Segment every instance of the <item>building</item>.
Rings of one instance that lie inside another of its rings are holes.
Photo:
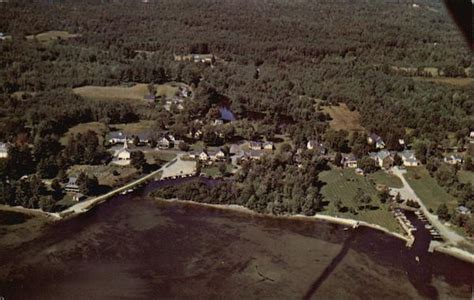
[[[417,166],[420,164],[418,160],[417,160],[415,156],[415,152],[412,150],[403,150],[405,151],[398,152],[398,154],[402,160],[403,161],[403,165],[406,166],[410,167],[413,166]]]
[[[220,149],[218,150],[208,150],[207,153],[210,159],[214,161],[217,161],[225,159],[225,153]]]
[[[233,143],[230,147],[229,153],[232,155],[233,155],[237,154],[241,152],[241,150],[239,146],[240,145],[234,144]]]
[[[114,156],[114,163],[121,165],[129,165],[131,161],[131,155],[132,151],[128,148],[128,144],[129,143],[125,142],[123,147],[122,148],[115,151]]]
[[[453,154],[446,156],[444,159],[445,162],[452,165],[462,164],[463,163],[463,159],[460,155],[454,154]]]
[[[470,210],[466,207],[461,205],[459,206],[458,206],[457,210],[459,214],[466,215],[471,213]]]
[[[169,137],[165,136],[163,136],[158,140],[157,145],[159,149],[169,149],[172,145],[173,143]]]
[[[383,149],[385,146],[385,144],[381,137],[376,134],[372,133],[367,137],[367,141],[369,145],[375,145],[376,149]]]
[[[389,168],[394,165],[393,164],[394,160],[390,152],[386,150],[380,150],[382,151],[369,153],[369,156],[376,161],[377,165],[382,168],[388,169]]]
[[[0,141],[0,158],[7,158],[8,156],[8,144],[4,143],[1,143]]]
[[[64,190],[67,192],[70,192],[79,193],[79,189],[80,191],[77,181],[77,177],[69,177],[68,182],[65,186]]]
[[[263,149],[268,150],[273,150],[275,149],[274,144],[275,143],[271,142],[267,141],[268,142],[263,143]]]
[[[249,148],[252,150],[261,150],[262,148],[262,143],[260,142],[255,141],[251,141],[249,144]]]
[[[242,158],[242,160],[259,160],[264,156],[265,152],[261,150],[252,150],[245,152]]]
[[[313,150],[320,155],[326,155],[327,153],[327,148],[324,147],[324,145],[316,140],[309,140],[307,143],[307,149],[309,150]]]
[[[84,200],[86,198],[85,195],[84,195],[81,193],[76,193],[73,197],[73,201],[78,202]]]
[[[224,121],[220,119],[215,119],[213,123],[214,126],[219,126],[224,124]]]
[[[123,132],[119,131],[113,131],[108,134],[108,142],[113,145],[114,144],[120,143],[122,144],[126,142],[127,138],[125,134]]]
[[[356,168],[355,170],[355,174],[358,175],[363,176],[364,174],[364,173],[363,169],[359,168]]]
[[[209,155],[207,151],[203,150],[204,151],[201,151],[198,157],[199,157],[199,160],[204,161],[208,161],[210,159]]]
[[[174,60],[177,61],[189,61],[197,63],[198,62],[211,64],[215,58],[214,57],[212,54],[191,54],[189,55],[174,55]]]
[[[342,165],[346,168],[357,168],[357,164],[358,162],[356,158],[353,154],[351,154],[343,156],[342,161],[341,160]]]

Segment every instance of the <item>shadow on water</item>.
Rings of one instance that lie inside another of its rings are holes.
[[[347,254],[351,247],[351,244],[355,237],[353,232],[345,241],[341,250],[338,254],[325,269],[316,281],[312,284],[310,288],[306,293],[303,299],[310,299],[319,288],[323,284],[325,280],[329,278],[329,277],[335,269],[344,258]]]

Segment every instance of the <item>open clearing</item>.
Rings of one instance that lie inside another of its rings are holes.
[[[462,170],[458,171],[458,176],[460,181],[464,183],[468,183],[470,182],[473,186],[474,184],[474,172],[470,171],[467,171]]]
[[[382,170],[380,170],[372,174],[369,174],[367,177],[373,180],[376,184],[380,184],[385,185],[388,187],[395,188],[402,188],[403,184],[401,180],[397,177],[386,172]]]
[[[472,86],[474,83],[474,78],[459,78],[439,77],[435,78],[427,77],[412,77],[416,80],[420,81],[424,81],[442,84],[446,84],[455,86],[466,87]]]
[[[29,35],[26,37],[28,40],[32,40],[36,38],[38,41],[43,42],[48,42],[54,40],[62,39],[64,40],[81,36],[80,34],[72,34],[66,31],[49,31],[41,33],[34,35]]]
[[[124,167],[111,164],[106,166],[102,165],[75,165],[71,167],[68,171],[68,176],[78,176],[82,172],[90,176],[92,175],[96,176],[98,180],[100,185],[104,185],[113,187],[117,186],[132,177],[137,173],[136,169],[130,166]],[[114,171],[117,171],[116,176],[113,175]]]
[[[331,116],[332,120],[330,121],[330,125],[332,129],[339,130],[346,130],[350,132],[360,131],[364,131],[364,129],[361,125],[360,120],[360,114],[356,111],[350,111],[345,103],[341,103],[337,106],[322,106],[323,111],[327,113]]]
[[[110,130],[113,131],[120,131],[124,133],[126,135],[136,135],[140,133],[147,132],[151,132],[153,127],[154,121],[148,120],[141,120],[141,121],[134,123],[130,123],[116,124],[110,125]]]
[[[382,204],[378,198],[375,186],[367,177],[356,175],[353,169],[347,169],[343,170],[337,169],[322,172],[318,178],[325,183],[321,191],[325,201],[329,202],[322,214],[354,219],[364,221],[382,226],[392,231],[398,232],[402,232],[396,220],[388,209],[388,204]],[[353,198],[356,194],[359,187],[368,195],[372,198],[371,204],[375,209],[357,210],[357,216],[349,211],[339,212],[335,206],[335,201],[340,200],[347,209],[359,207]]]
[[[144,97],[149,94],[148,88],[148,84],[137,84],[131,87],[123,86],[111,86],[107,87],[95,86],[86,86],[73,89],[73,92],[83,97],[91,99],[102,100],[136,100],[145,102]],[[157,91],[156,96],[164,96],[170,98],[174,96],[177,93],[179,84],[167,83],[165,84],[155,85],[156,91]]]
[[[405,176],[406,180],[419,198],[421,199],[428,209],[432,209],[435,213],[440,204],[445,203],[450,209],[454,209],[457,205],[457,199],[449,194],[440,186],[438,184],[435,179],[431,177],[429,173],[425,167],[408,167]]]
[[[82,133],[83,134],[90,130],[95,132],[98,136],[99,140],[99,144],[103,144],[103,137],[106,133],[107,129],[106,125],[100,122],[91,122],[87,123],[83,123],[75,126],[69,129],[67,133],[60,139],[61,144],[66,145],[68,141],[70,136],[78,133]]]

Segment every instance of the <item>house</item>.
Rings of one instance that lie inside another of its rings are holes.
[[[474,131],[471,131],[469,137],[469,141],[470,143],[474,143]]]
[[[212,61],[214,57],[212,54],[191,54],[192,59],[195,63],[199,62],[204,63],[212,63]]]
[[[163,136],[158,140],[157,145],[159,149],[169,149],[173,143],[169,137],[165,136]]]
[[[405,147],[406,145],[404,139],[399,139],[398,142],[401,147]]]
[[[233,155],[237,154],[241,152],[241,150],[239,146],[240,145],[234,144],[233,143],[230,147],[229,152],[232,156]]]
[[[215,119],[213,123],[214,127],[215,126],[223,125],[224,123],[224,121],[220,119]]]
[[[463,163],[463,159],[460,155],[454,154],[453,154],[446,156],[444,159],[445,162],[452,165],[462,164]]]
[[[382,168],[388,169],[389,168],[393,165],[394,160],[391,153],[389,151],[385,150],[380,150],[382,151],[369,153],[369,156],[376,161],[377,165]]]
[[[273,150],[275,149],[274,144],[275,143],[271,142],[267,141],[268,142],[264,142],[263,145],[263,149],[268,150]]]
[[[217,150],[209,150],[208,149],[207,154],[210,160],[216,161],[224,159],[226,155],[225,154],[221,149]]]
[[[73,197],[73,201],[78,202],[86,198],[85,195],[84,195],[81,193],[76,193]]]
[[[351,154],[343,156],[342,161],[341,161],[343,166],[346,168],[357,168],[357,162],[358,162],[356,158],[353,154]]]
[[[250,149],[253,150],[261,150],[262,148],[262,143],[260,142],[255,141],[251,141],[249,144]]]
[[[125,143],[127,139],[126,135],[123,132],[119,131],[113,131],[108,134],[108,141],[110,144]]]
[[[466,215],[471,213],[469,209],[466,207],[461,205],[457,207],[457,210],[459,214]]]
[[[7,158],[8,156],[8,144],[6,143],[1,143],[0,141],[0,158]]]
[[[131,136],[133,137],[127,141],[134,144],[135,137],[136,138],[138,138],[138,143],[141,144],[145,144],[149,143],[152,139],[152,134],[147,132],[141,132],[143,133],[139,133]]]
[[[367,137],[367,141],[369,145],[375,145],[376,149],[383,149],[385,146],[385,144],[381,137],[376,134],[372,133]]]
[[[417,160],[415,156],[415,152],[412,150],[403,150],[405,151],[398,152],[398,154],[402,160],[404,166],[417,166],[419,165],[419,161]]]
[[[245,152],[243,158],[245,160],[257,160],[261,159],[261,157],[266,153],[261,150],[252,150]]]
[[[113,155],[115,159],[114,161],[116,164],[125,165],[129,165],[131,161],[131,155],[132,151],[128,148],[128,144],[129,143],[125,142],[123,147],[122,148],[115,151],[114,155]]]
[[[358,175],[363,176],[365,174],[363,170],[364,169],[358,168],[355,169],[355,174]]]
[[[64,188],[66,192],[70,192],[79,193],[79,189],[80,191],[77,181],[77,177],[69,177],[68,182],[65,186]]]
[[[318,142],[317,140],[309,140],[307,143],[307,149],[312,150],[313,150],[320,155],[326,155],[327,153],[327,148],[325,148],[323,144]]]
[[[201,151],[198,157],[199,157],[199,160],[204,161],[206,161],[210,159],[209,154],[208,155],[207,151],[203,150],[204,151]]]

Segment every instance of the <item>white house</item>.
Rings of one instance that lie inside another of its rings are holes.
[[[69,177],[68,182],[65,186],[64,188],[66,192],[71,192],[78,193],[79,191],[79,187],[77,183],[77,177]]]
[[[8,144],[4,143],[1,143],[0,141],[0,158],[7,158],[8,156]]]
[[[274,150],[275,146],[274,148],[274,144],[275,143],[271,142],[268,141],[263,144],[263,149],[268,150]]]
[[[131,152],[129,148],[128,150],[128,144],[129,143],[125,142],[123,148],[116,150],[114,154],[115,162],[115,164],[124,165],[129,165],[131,161],[131,156],[132,150]]]
[[[327,152],[327,150],[322,143],[321,143],[316,140],[309,140],[307,143],[307,149],[310,150],[314,150],[321,155],[325,155]]]
[[[113,131],[108,134],[108,141],[110,144],[125,143],[127,140],[127,136],[120,131]]]
[[[199,155],[199,160],[204,161],[210,160],[208,159],[210,158],[207,152],[203,150]]]
[[[172,143],[168,137],[163,136],[163,137],[159,139],[157,143],[158,147],[158,148],[162,149],[166,149],[170,148],[170,147]]]
[[[398,154],[401,158],[404,166],[417,166],[419,165],[419,161],[417,160],[415,156],[415,152],[412,150],[403,150],[405,151],[398,152]]]
[[[255,141],[251,141],[249,144],[250,149],[253,150],[261,150],[262,148],[262,143]]]
[[[450,155],[449,155],[444,158],[444,161],[449,164],[454,165],[461,164],[463,163],[463,159],[460,155],[454,154]]]
[[[358,162],[356,158],[353,154],[348,154],[350,155],[343,156],[342,161],[343,166],[346,168],[357,168],[357,164]]]

